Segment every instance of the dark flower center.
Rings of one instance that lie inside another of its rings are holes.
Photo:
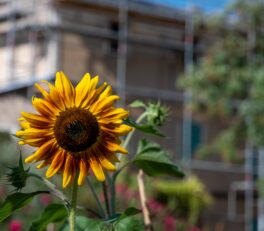
[[[65,111],[61,112],[57,119],[55,123],[54,130],[55,137],[60,147],[68,151],[73,152],[80,152],[85,150],[92,146],[96,142],[99,135],[99,126],[97,121],[95,117],[87,110],[79,108],[70,108]]]

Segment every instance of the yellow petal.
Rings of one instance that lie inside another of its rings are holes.
[[[43,138],[38,138],[34,139],[27,139],[22,142],[25,144],[26,144],[30,145],[34,147],[39,147],[46,142],[47,142],[47,139]]]
[[[36,83],[35,86],[41,93],[42,94],[44,98],[48,98],[49,97],[49,93],[43,89],[40,85]]]
[[[85,179],[85,176],[86,178],[88,172],[87,163],[85,163],[85,161],[81,159],[79,163],[79,172],[78,181],[78,185],[82,185]]]
[[[59,171],[64,162],[64,151],[58,151],[55,155],[51,163],[51,164],[46,173],[46,177],[49,178],[51,177]]]
[[[96,101],[91,107],[90,110],[94,113],[92,114],[96,115],[100,112],[104,110],[106,108],[107,108],[111,107],[114,102],[115,101],[120,99],[120,97],[116,95],[112,95],[108,97],[101,100]]]
[[[77,107],[80,106],[80,105],[83,100],[87,95],[89,89],[91,78],[90,74],[88,73],[86,73],[82,79],[78,84],[76,87],[75,92],[76,90],[75,103],[75,104]]]
[[[20,127],[24,129],[26,129],[30,128],[30,124],[26,121],[20,121]]]
[[[40,169],[50,164],[50,160],[46,160],[44,161],[40,164],[35,167],[38,169]]]
[[[105,98],[111,95],[112,93],[112,87],[108,85],[105,89],[100,95],[100,96],[98,100],[104,99]]]
[[[94,159],[91,159],[90,161],[90,165],[93,172],[96,177],[99,181],[103,181],[105,180],[105,176],[101,165],[102,164],[98,163],[98,161]]]
[[[65,102],[64,97],[59,91],[59,90],[50,83],[47,81],[43,80],[42,82],[46,83],[49,86],[50,92],[48,99],[49,102],[55,106],[56,106],[56,108],[60,110],[60,111],[65,110]]]
[[[21,115],[30,123],[32,127],[39,127],[52,126],[51,122],[52,120],[46,118],[46,117],[39,115],[31,113],[22,112]]]
[[[74,88],[70,80],[66,77],[64,73],[60,71],[61,72],[57,72],[56,75],[55,86],[64,97],[66,106],[69,108],[74,106],[75,92]]]
[[[110,142],[106,142],[105,146],[108,147],[106,148],[113,152],[117,152],[125,154],[129,153],[128,152],[127,150],[116,143]]]
[[[100,94],[104,91],[107,86],[107,84],[105,81],[100,87],[95,90],[93,90],[91,94],[88,96],[90,98],[88,99],[89,105],[91,105],[96,102],[99,98]]]
[[[69,153],[66,158],[66,161],[64,166],[63,175],[63,182],[62,186],[63,188],[67,187],[67,186],[70,182],[73,177],[73,174],[71,170],[71,165],[75,164],[73,163],[73,159],[71,155]],[[73,166],[72,167],[73,169]]]
[[[34,107],[38,112],[44,116],[49,117],[55,119],[55,117],[59,114],[59,110],[58,110],[50,103],[46,100],[34,97],[33,99],[32,97],[32,103]]]
[[[85,100],[82,100],[81,106],[84,108],[89,107],[87,106],[91,105],[91,101],[93,101],[94,96],[95,98],[97,97],[96,92],[96,87],[98,83],[99,79],[98,75],[97,77],[96,75],[95,77],[91,79],[89,88],[87,90],[86,95],[82,98]]]
[[[106,169],[110,171],[116,171],[116,169],[115,165],[112,164],[108,159],[104,158],[100,158],[100,162],[102,166]]]
[[[104,112],[100,114],[101,118],[108,118],[123,119],[128,117],[129,112],[125,110],[122,108],[110,108],[109,110],[105,111]]]
[[[96,120],[101,124],[106,124],[119,125],[123,123],[123,120],[114,118],[108,118],[110,119],[106,118],[102,118],[100,117]]]
[[[44,156],[50,153],[53,147],[54,142],[55,141],[51,140],[45,143],[39,148],[37,149],[35,153],[34,153],[30,156],[25,159],[25,163],[30,163],[34,161],[38,161],[42,159],[43,157]]]
[[[106,126],[108,125],[104,126],[101,126],[102,130],[103,130],[108,133],[111,134],[115,134],[119,136],[121,136],[125,135],[131,131],[133,130],[133,128],[127,125],[123,124],[121,125],[113,128],[113,127],[110,128]]]
[[[19,138],[30,139],[38,138],[51,137],[53,135],[53,131],[48,129],[41,129],[33,128],[29,128],[25,130],[21,130],[16,132],[16,136],[21,137]]]

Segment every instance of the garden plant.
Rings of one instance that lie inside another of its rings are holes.
[[[22,112],[19,121],[21,129],[15,133],[20,145],[30,146],[34,148],[33,152],[28,153],[24,151],[17,155],[19,162],[18,166],[10,167],[7,176],[9,183],[13,186],[13,190],[4,200],[0,206],[0,221],[3,222],[15,212],[30,204],[34,197],[48,195],[57,198],[56,203],[49,203],[43,211],[39,211],[39,218],[32,221],[29,231],[43,231],[50,224],[56,224],[56,230],[62,231],[95,230],[153,230],[146,198],[144,178],[145,174],[151,177],[162,175],[182,178],[184,175],[174,163],[169,159],[167,154],[160,145],[145,138],[139,141],[135,153],[129,153],[128,145],[132,137],[137,131],[154,136],[166,137],[158,128],[165,122],[168,113],[168,109],[159,103],[144,103],[140,101],[136,101],[130,104],[130,108],[140,108],[142,112],[135,121],[129,118],[129,112],[121,107],[115,107],[114,103],[121,98],[111,93],[113,88],[106,83],[98,86],[99,76],[91,78],[90,74],[85,74],[75,88],[62,71],[56,73],[55,84],[45,81],[46,88],[36,82],[35,86],[42,96],[32,98],[32,102],[35,112]],[[131,172],[130,177],[137,179],[138,188],[141,207],[128,207],[122,211],[118,210],[116,205],[119,197],[116,187],[117,178],[131,166],[138,169]],[[79,204],[79,197],[84,197],[89,189],[97,205],[96,209],[88,204]],[[33,178],[40,182],[39,188],[28,187],[28,181]],[[37,169],[45,168],[45,176],[42,171],[31,171],[35,162]],[[94,178],[102,185],[102,193],[98,191]],[[52,179],[58,174],[60,184]],[[70,196],[66,192],[71,189]]]

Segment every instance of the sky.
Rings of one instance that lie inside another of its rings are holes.
[[[149,2],[150,2],[161,5],[183,9],[184,9],[188,8],[186,7],[197,6],[202,9],[206,12],[208,13],[217,11],[221,11],[227,3],[233,1],[231,0],[144,0],[142,1]]]

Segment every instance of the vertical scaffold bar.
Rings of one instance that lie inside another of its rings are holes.
[[[10,0],[9,3],[9,11],[10,15],[8,20],[9,22],[9,30],[7,34],[6,42],[7,48],[7,76],[9,81],[11,81],[15,78],[14,74],[15,74],[15,53],[16,33],[16,0]]]
[[[191,141],[192,133],[192,114],[190,110],[189,111],[187,106],[191,100],[192,96],[191,91],[190,92],[189,90],[184,92],[183,111],[183,117],[182,148],[182,159],[183,163],[187,169],[188,170],[190,170],[191,164],[192,152],[191,145],[192,139]],[[188,10],[186,14],[185,31],[185,41],[184,46],[185,44],[184,55],[184,69],[185,73],[188,73],[190,67],[193,63],[193,17],[192,12]]]
[[[262,193],[258,193],[258,200],[257,204],[258,210],[258,221],[257,223],[258,231],[263,230],[264,230],[264,200],[263,195],[260,194]],[[258,151],[258,180],[264,181],[264,147],[261,147]]]
[[[118,93],[121,97],[123,105],[126,101],[126,75],[127,55],[127,45],[128,25],[128,1],[126,0],[119,0],[119,12],[118,23],[119,27],[118,34],[118,40],[117,61],[117,85]]]

